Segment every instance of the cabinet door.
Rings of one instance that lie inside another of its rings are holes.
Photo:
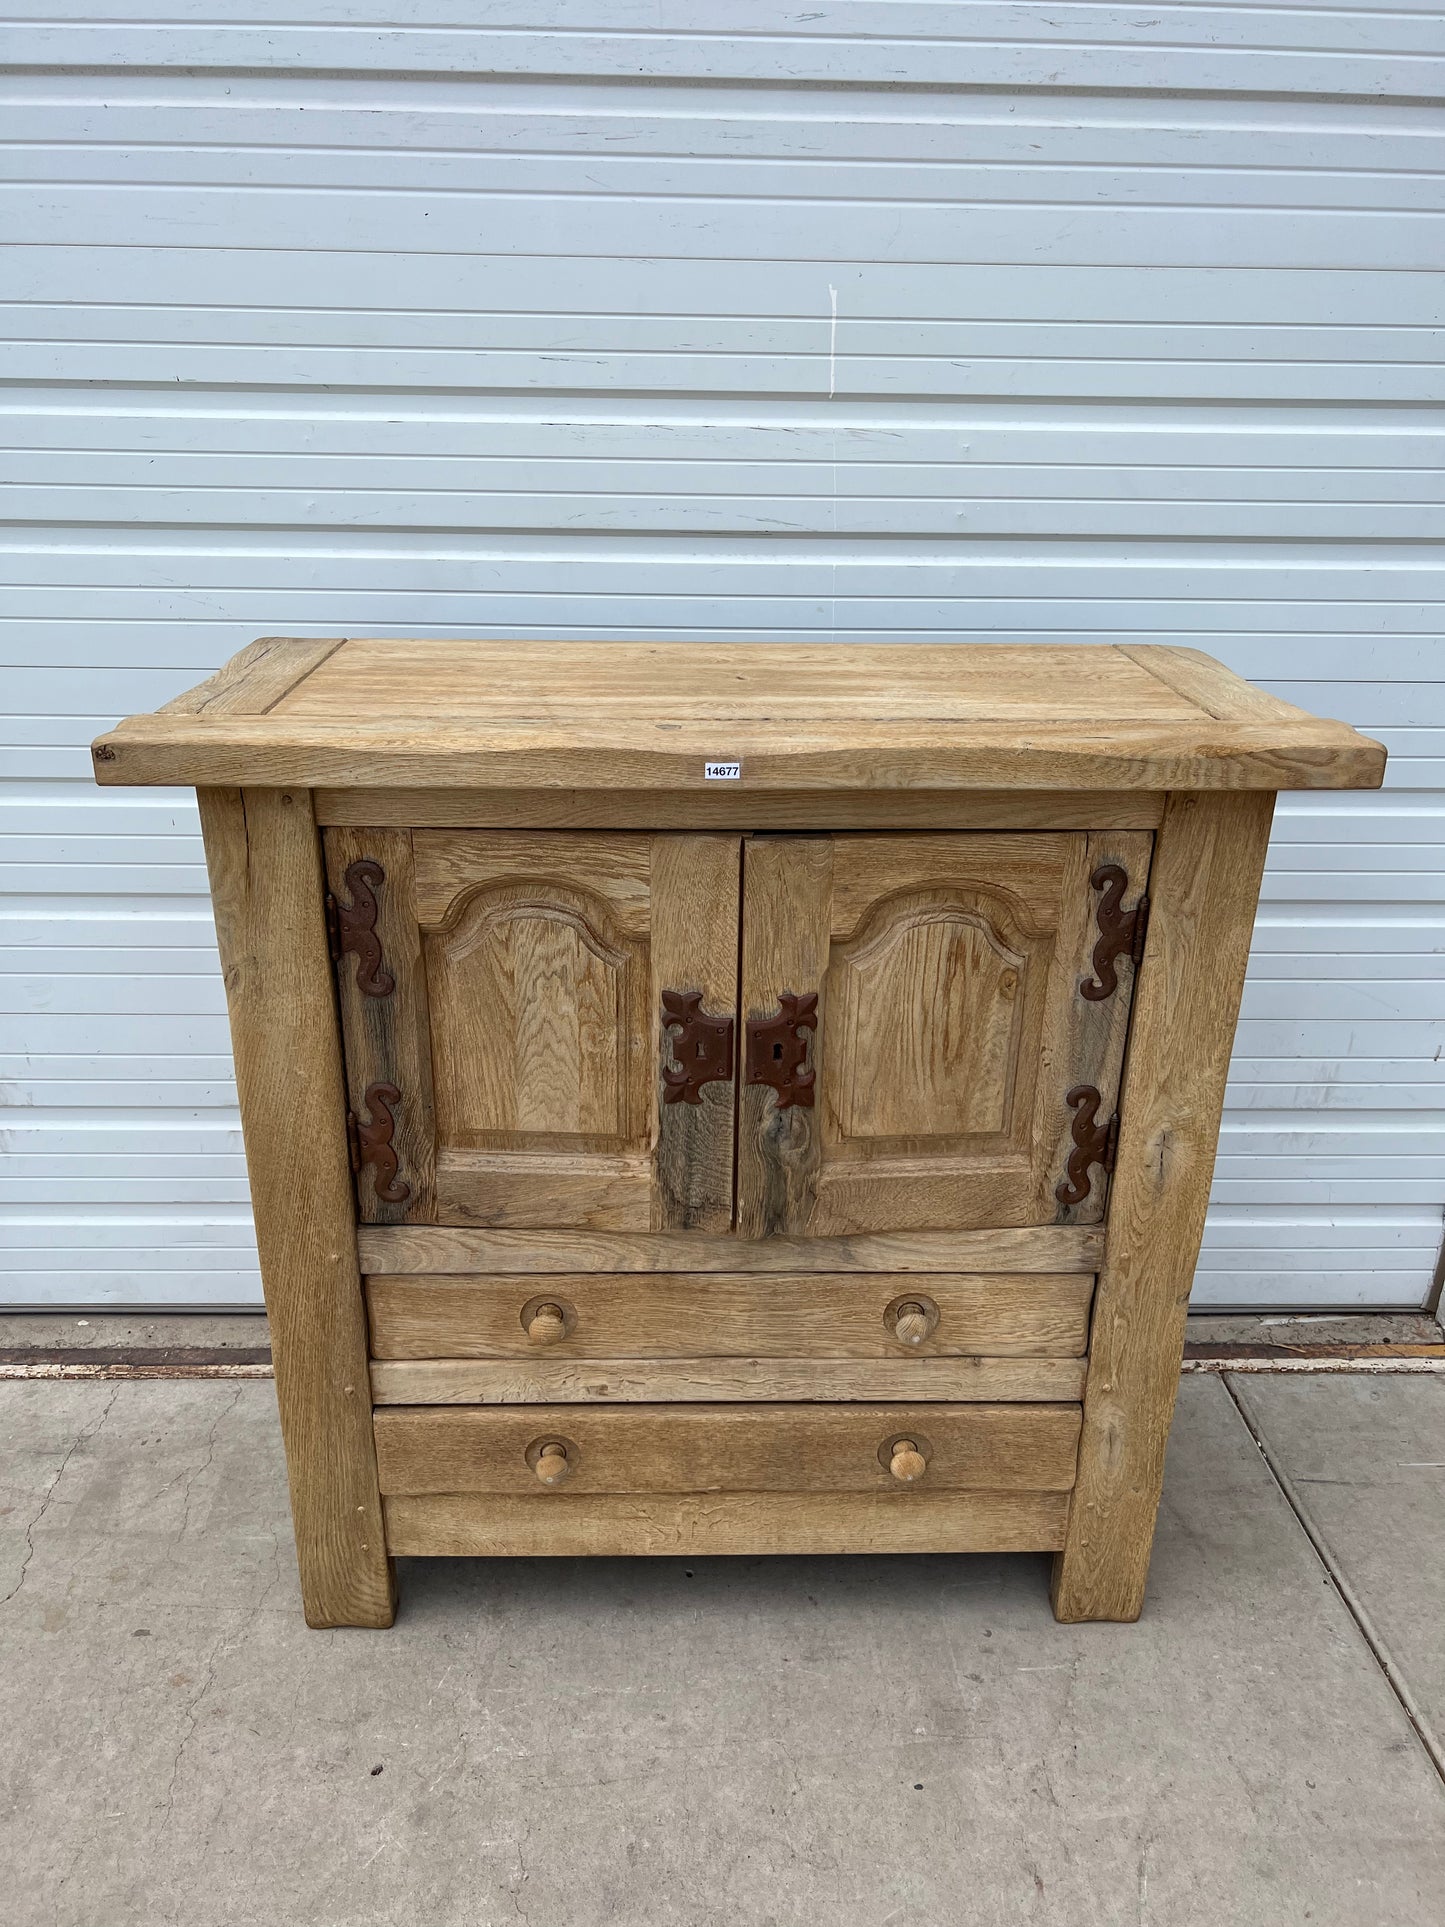
[[[1102,865],[1119,865],[1127,872],[1126,904],[1133,904],[1146,880],[1151,838],[1142,832],[755,837],[744,845],[742,1012],[746,1022],[738,1161],[738,1224],[746,1236],[1098,1222],[1104,1211],[1107,1125],[1117,1102],[1134,968],[1127,959],[1094,980]],[[1100,1157],[1085,1161],[1093,1131]]]
[[[422,1221],[503,1227],[726,1231],[732,1224],[739,843],[737,837],[614,833],[347,830],[327,832],[328,881],[342,908],[340,936],[355,942],[356,905],[375,922],[376,958],[342,952],[339,974],[351,1101],[360,1125],[358,1196],[364,1222]]]

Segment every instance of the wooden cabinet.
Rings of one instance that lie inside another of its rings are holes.
[[[1255,691],[1201,655],[1167,648],[838,648],[268,641],[156,716],[131,718],[94,747],[100,781],[197,784],[225,971],[307,1614],[313,1624],[389,1624],[393,1554],[1050,1549],[1060,1618],[1131,1618],[1139,1612],[1230,1046],[1275,789],[1378,784],[1379,746]]]

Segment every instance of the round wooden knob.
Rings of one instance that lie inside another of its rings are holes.
[[[927,1463],[913,1441],[904,1439],[895,1441],[889,1463],[889,1470],[894,1478],[905,1483],[914,1482],[924,1475]]]
[[[931,1322],[923,1306],[909,1301],[898,1308],[894,1323],[894,1334],[901,1342],[912,1345],[920,1344],[930,1334]]]
[[[884,1324],[889,1336],[905,1348],[916,1349],[934,1336],[941,1322],[940,1308],[934,1299],[920,1290],[900,1295],[889,1303],[884,1310]]]
[[[545,1485],[557,1485],[567,1476],[570,1466],[565,1446],[559,1442],[548,1442],[542,1446],[534,1466],[536,1477]]]
[[[559,1341],[566,1335],[566,1319],[561,1307],[552,1303],[544,1303],[534,1310],[527,1324],[527,1335],[533,1343],[548,1345]]]

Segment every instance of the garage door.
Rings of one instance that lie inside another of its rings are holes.
[[[115,0],[35,1],[5,34],[3,211],[9,251],[2,453],[14,520],[6,535],[3,1026],[5,1295],[17,1304],[241,1304],[258,1296],[223,1012],[193,807],[186,794],[93,792],[84,744],[120,713],[159,704],[259,633],[720,638],[1185,640],[1288,698],[1384,737],[1393,755],[1384,794],[1286,799],[1280,807],[1197,1293],[1207,1305],[1420,1305],[1430,1288],[1445,1194],[1442,579],[1438,354],[1442,29],[1433,0],[1339,9],[841,0],[805,10],[618,0],[315,0],[299,24],[283,0],[154,0],[138,25]]]

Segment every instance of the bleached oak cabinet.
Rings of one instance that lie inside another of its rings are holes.
[[[156,715],[129,719],[94,745],[101,783],[197,785],[223,962],[308,1620],[383,1627],[394,1615],[392,1556],[1052,1549],[1059,1617],[1132,1619],[1140,1610],[1227,1066],[1276,789],[1378,786],[1385,758],[1378,744],[1259,692],[1199,653],[1167,647],[812,647],[265,639]]]

